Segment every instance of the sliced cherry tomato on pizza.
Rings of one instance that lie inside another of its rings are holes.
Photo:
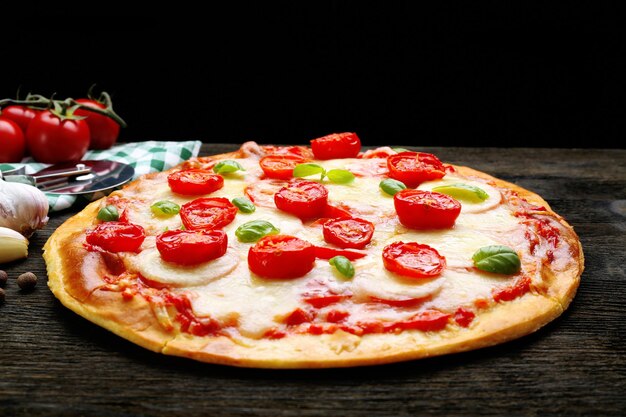
[[[316,182],[301,180],[296,180],[289,183],[275,194],[274,201],[277,208],[294,215],[304,220],[322,216],[327,205],[328,191],[323,185]]]
[[[442,163],[436,156],[429,153],[413,152],[402,152],[388,157],[387,162],[390,177],[399,181],[412,188],[416,187],[423,182],[442,178],[445,174],[445,168]]]
[[[289,154],[281,155],[276,154],[263,157],[259,162],[261,168],[267,178],[288,180],[293,178],[293,170],[296,165],[306,162],[308,159],[295,155],[287,155]]]
[[[110,252],[136,252],[144,241],[145,237],[145,231],[141,226],[134,224],[111,221],[99,224],[95,229],[87,232],[86,239],[88,244],[99,247]]]
[[[368,252],[359,250],[351,249],[339,249],[319,246],[315,246],[315,256],[320,259],[329,260],[336,256],[344,256],[351,261],[362,258],[366,256]]]
[[[363,249],[371,241],[374,231],[374,225],[369,221],[357,218],[335,219],[326,222],[323,226],[323,234],[325,241],[343,248]]]
[[[406,243],[398,241],[391,244],[384,248],[382,253],[384,266],[388,270],[403,276],[414,278],[432,278],[441,274],[446,265],[446,260],[437,250],[427,245],[414,242],[408,242]]]
[[[251,271],[259,276],[267,278],[285,279],[301,277],[305,275],[313,268],[315,260],[315,249],[313,245],[306,241],[293,236],[283,235],[271,235],[260,239],[256,244],[249,249],[248,258],[248,264]]]
[[[219,229],[231,223],[234,219],[238,210],[228,199],[221,197],[202,197],[189,202],[182,205],[180,211],[180,215],[183,225],[188,229]]]
[[[394,195],[394,205],[400,222],[405,226],[412,229],[436,229],[451,228],[454,224],[461,211],[461,204],[453,198],[447,195],[435,192],[411,189],[406,189],[398,192]]]
[[[356,133],[348,132],[336,133],[311,140],[311,148],[316,159],[325,160],[339,158],[356,158],[361,148],[361,143],[359,138]]]
[[[209,261],[220,257],[226,253],[228,242],[226,233],[221,230],[169,230],[156,237],[156,246],[163,260],[182,265],[193,265]]]
[[[208,194],[220,189],[223,187],[224,181],[223,177],[207,170],[201,169],[189,169],[187,170],[178,171],[168,175],[168,183],[171,190],[175,193],[185,195],[197,195]]]

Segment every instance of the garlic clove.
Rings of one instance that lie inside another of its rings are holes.
[[[0,227],[0,264],[24,258],[26,258],[28,254],[28,240],[21,234],[11,229],[4,227]]]
[[[42,228],[47,224],[49,207],[46,195],[40,190],[33,186],[21,183],[3,181],[0,176],[0,227],[6,227],[21,233],[26,237],[30,237],[36,230]]]

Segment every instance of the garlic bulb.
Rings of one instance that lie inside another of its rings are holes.
[[[45,226],[48,220],[47,216],[49,207],[47,199],[44,193],[34,186],[15,182],[9,182],[2,180],[0,174],[0,227],[6,227],[14,230],[29,238],[34,231]]]
[[[28,240],[21,234],[11,229],[3,227],[0,227],[0,264],[7,262],[9,262],[27,257],[28,253]]]

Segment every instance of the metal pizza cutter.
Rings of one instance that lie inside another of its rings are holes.
[[[3,178],[8,181],[25,182],[32,184],[41,190],[49,193],[75,195],[85,194],[106,191],[122,185],[131,180],[135,174],[134,168],[128,164],[107,160],[85,160],[78,163],[62,163],[53,165],[30,175],[25,175],[24,167],[13,170],[3,172]]]

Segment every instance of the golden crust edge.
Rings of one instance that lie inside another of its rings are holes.
[[[516,185],[467,167],[454,166],[462,174],[494,181],[497,186],[511,189],[530,202],[544,205],[575,237],[578,250],[577,268],[558,276],[560,290],[556,298],[527,294],[519,299],[499,305],[479,316],[479,322],[467,329],[460,328],[438,332],[422,332],[408,331],[398,334],[367,335],[361,338],[341,332],[338,336],[332,335],[319,336],[295,335],[279,340],[242,341],[236,342],[223,336],[198,338],[185,334],[160,330],[158,322],[154,316],[143,331],[137,330],[103,317],[102,310],[80,302],[65,291],[60,260],[59,243],[76,230],[83,230],[95,215],[101,200],[92,203],[57,229],[44,245],[44,257],[48,267],[49,287],[54,294],[66,307],[92,322],[138,345],[153,351],[171,355],[186,357],[205,362],[245,367],[274,368],[313,368],[373,365],[408,360],[472,350],[513,340],[533,332],[558,317],[571,302],[576,292],[584,266],[584,259],[580,241],[571,226],[550,208],[547,202],[537,194]],[[241,151],[209,156],[216,159],[241,157]],[[116,311],[127,309],[129,304],[118,296]],[[140,178],[127,185],[123,190],[131,190],[139,185]],[[342,344],[358,344],[353,348],[342,349]],[[149,303],[145,302],[136,308],[150,309]],[[505,318],[510,316],[519,318],[513,324]],[[524,313],[524,320],[519,320],[520,312]]]

